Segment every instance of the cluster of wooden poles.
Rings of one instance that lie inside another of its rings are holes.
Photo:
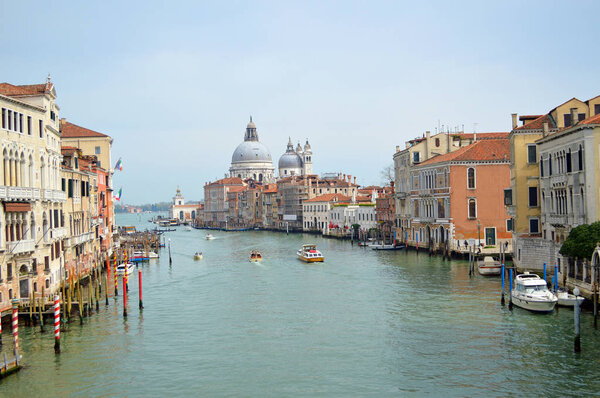
[[[76,278],[71,274],[67,280],[62,282],[59,290],[51,303],[51,311],[46,311],[46,296],[43,287],[41,297],[36,300],[32,293],[27,312],[19,314],[19,299],[12,299],[12,330],[15,359],[7,360],[5,352],[3,360],[0,364],[0,378],[21,369],[19,350],[18,323],[19,315],[24,317],[28,326],[35,326],[39,322],[41,333],[45,332],[44,315],[52,316],[54,321],[54,349],[56,354],[60,354],[60,333],[66,331],[66,325],[78,317],[81,325],[85,317],[92,316],[94,309],[97,313],[100,309],[100,302],[104,300],[105,306],[109,306],[109,283],[114,280],[114,289],[113,294],[115,301],[118,296],[118,282],[117,265],[121,260],[125,265],[122,279],[123,317],[127,318],[127,302],[129,287],[127,271],[128,250],[124,249],[106,257],[105,273],[101,271],[102,266],[98,264],[87,274]],[[142,269],[138,268],[139,311],[143,311],[142,278]],[[2,346],[2,325],[0,321],[0,346]]]

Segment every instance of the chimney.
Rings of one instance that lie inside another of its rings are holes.
[[[347,182],[350,183],[351,181],[352,176],[351,175],[347,175]]]
[[[346,178],[346,174],[343,174],[343,176],[342,180],[344,180],[345,182]]]
[[[400,150],[400,146],[398,145],[396,145],[396,152],[399,152]]]
[[[517,113],[513,113],[511,114],[512,120],[512,128],[513,130],[517,128],[518,126],[517,115],[518,117]]]
[[[356,186],[356,177],[354,177],[353,181]]]
[[[65,124],[66,122],[66,118],[60,118],[59,121],[59,123],[61,126]]]
[[[475,131],[473,134],[473,142],[476,142],[477,138],[477,134]]]
[[[577,108],[570,108],[571,122],[571,126],[573,126],[578,122],[577,115]]]
[[[543,125],[543,137],[546,137],[548,135],[548,131],[549,127],[548,126],[548,122],[544,122]]]
[[[430,159],[429,158],[429,151],[430,145],[429,147],[430,135],[430,131],[426,131],[425,136],[425,153],[424,160]]]

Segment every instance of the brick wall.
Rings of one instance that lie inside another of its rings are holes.
[[[543,239],[540,237],[520,237],[515,237],[514,245],[513,261],[519,271],[523,270],[542,271],[544,262],[546,262],[548,267],[553,266],[556,261],[556,249],[553,241]]]

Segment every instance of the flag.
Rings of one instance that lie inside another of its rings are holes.
[[[122,193],[122,189],[121,187],[116,195],[113,195],[113,199],[117,201],[121,201],[120,200]]]
[[[115,170],[123,171],[121,170],[123,170],[122,161],[120,157],[115,166]]]

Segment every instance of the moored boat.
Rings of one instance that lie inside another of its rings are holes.
[[[200,260],[204,257],[203,256],[202,252],[196,252],[194,255],[194,260]]]
[[[139,262],[148,261],[150,257],[149,257],[148,253],[139,251],[135,251],[137,252],[133,252],[132,258],[130,260],[133,262]]]
[[[316,249],[316,245],[312,244],[307,244],[302,246],[302,248],[297,251],[297,255],[300,260],[310,263],[313,262],[324,262],[324,257],[320,251]]]
[[[405,248],[405,246],[403,245],[383,244],[371,244],[370,247],[374,250],[390,250],[388,251],[397,250],[401,250]]]
[[[147,253],[148,257],[151,259],[155,258],[159,258],[158,254],[152,251],[151,251]]]
[[[530,274],[528,271],[523,274],[518,275],[515,279],[515,287],[512,291],[512,300],[513,304],[522,308],[535,312],[552,312],[558,301],[557,297],[553,293],[548,290],[546,281],[535,274]]]
[[[117,264],[116,273],[118,275],[124,275],[126,271],[127,275],[129,275],[133,273],[135,268],[135,266],[133,263],[129,263],[125,264],[126,263],[122,263],[118,265]]]
[[[188,225],[188,226],[185,227],[185,230],[188,232],[192,230],[192,227]]]
[[[557,305],[562,306],[574,307],[575,303],[578,301],[580,306],[583,301],[584,301],[584,297],[580,296],[576,296],[572,294],[568,293],[568,291],[561,289],[559,289],[556,294],[558,301]]]
[[[252,251],[250,252],[249,261],[252,262],[258,262],[262,261],[262,256],[260,252],[256,251]]]
[[[207,239],[205,240],[211,240],[216,238],[211,234],[207,234],[205,238]]]
[[[501,263],[490,256],[485,256],[484,258],[477,261],[478,269],[479,274],[487,276],[492,275],[500,275],[501,271]]]

